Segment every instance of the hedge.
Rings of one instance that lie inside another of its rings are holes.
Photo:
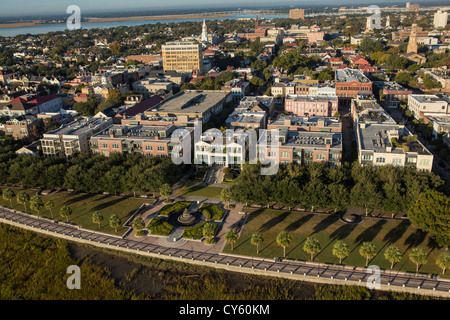
[[[177,212],[183,210],[187,208],[191,205],[191,202],[175,202],[175,203],[167,205],[166,205],[159,211],[158,215],[168,216],[169,215],[172,213]]]
[[[220,220],[223,218],[225,211],[221,209],[220,208],[218,205],[209,204],[205,204],[200,207],[200,208],[205,215],[206,215],[208,220]]]
[[[150,222],[147,227],[151,232],[151,234],[159,235],[163,235],[167,236],[171,233],[174,228],[174,227],[167,222],[166,219],[158,217],[154,217]]]
[[[206,223],[210,223],[205,221],[200,224],[196,226],[190,227],[185,228],[183,234],[182,233],[182,238],[200,239],[203,238],[203,228]],[[218,226],[219,225],[214,223],[215,227],[215,231],[217,230]]]

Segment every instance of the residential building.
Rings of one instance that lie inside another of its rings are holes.
[[[270,96],[264,96],[247,96],[243,98],[240,102],[239,106],[234,109],[237,110],[258,111],[262,111],[267,112],[268,115],[272,115],[274,111],[275,108],[274,103],[274,97]]]
[[[264,111],[238,111],[234,110],[229,116],[226,120],[226,124],[227,128],[232,129],[247,129],[251,128],[256,129],[265,129],[267,120],[267,113]]]
[[[288,95],[285,100],[285,111],[290,113],[296,116],[322,116],[329,117],[334,115],[338,110],[338,98],[335,96],[322,96],[300,95]]]
[[[113,153],[138,153],[146,156],[163,157],[169,157],[177,143],[171,141],[171,135],[178,127],[172,124],[160,125],[126,124],[119,125],[115,124],[107,128],[92,136],[89,143],[92,154],[101,154],[105,156],[109,156]],[[186,128],[189,132],[190,136],[187,142],[192,143],[192,136],[193,128]]]
[[[192,73],[195,71],[197,75],[203,74],[203,68],[202,45],[199,43],[183,41],[176,41],[172,42],[169,42],[162,46],[162,51],[163,67],[164,71],[174,71],[184,73]]]
[[[381,92],[384,96],[384,103],[387,108],[398,108],[402,99],[406,101],[409,95],[412,94],[412,90],[407,89],[403,87],[403,86],[396,82],[388,81],[377,81],[373,83]]]
[[[38,128],[42,125],[41,121],[34,116],[29,114],[21,115],[11,119],[7,120],[2,129],[0,124],[0,131],[4,131],[4,134],[12,137],[16,140],[33,140],[34,138],[38,138]]]
[[[237,102],[241,100],[248,92],[250,87],[249,88],[249,84],[251,83],[242,81],[239,79],[233,79],[229,81],[228,81],[223,85],[221,89],[222,91],[231,92],[232,98],[234,102]]]
[[[434,19],[433,22],[434,28],[445,28],[447,24],[448,20],[448,13],[443,11],[439,9],[434,15]]]
[[[15,153],[19,155],[26,155],[34,157],[41,155],[39,151],[41,146],[41,142],[39,141],[34,141],[34,142],[17,150]]]
[[[114,117],[114,118],[113,122],[118,124],[121,123],[122,119],[126,119],[129,117],[133,117],[139,114],[142,114],[147,110],[152,108],[158,104],[162,101],[162,100],[163,99],[156,95],[153,96],[149,98],[138,102],[133,105],[119,111]]]
[[[55,95],[38,96],[33,94],[28,94],[20,96],[14,99],[9,102],[0,104],[0,115],[13,117],[14,116],[29,114],[35,115],[39,113],[46,112],[57,112],[63,107],[62,100],[59,96]]]
[[[433,130],[432,135],[434,139],[438,138],[438,134],[450,132],[450,115],[445,115],[437,114],[437,115],[430,113],[425,113],[424,116],[425,123],[429,123],[431,122],[433,126]]]
[[[335,117],[322,117],[318,116],[314,117],[284,116],[280,116],[278,119],[270,121],[267,125],[267,130],[282,128],[287,128],[288,130],[295,131],[322,132],[342,132],[342,123],[339,118]]]
[[[441,114],[445,115],[450,113],[449,101],[445,98],[435,95],[417,94],[412,94],[408,96],[408,103],[407,107],[410,111],[414,118],[418,119],[422,118],[424,113],[428,113]]]
[[[160,90],[163,90],[167,92],[172,92],[173,88],[173,84],[171,81],[163,79],[146,79],[135,82],[132,86],[133,90],[135,93],[143,95],[144,98],[147,98],[151,96]]]
[[[70,156],[77,152],[89,153],[89,138],[100,131],[112,125],[112,118],[107,118],[81,117],[68,124],[63,125],[58,129],[45,133],[40,141],[41,141],[41,148],[43,155],[48,157],[60,155]]]

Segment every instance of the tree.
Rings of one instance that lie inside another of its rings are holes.
[[[109,223],[112,228],[114,228],[116,233],[117,233],[117,229],[121,224],[121,220],[118,215],[114,214],[110,216]]]
[[[105,219],[104,218],[101,212],[99,211],[97,211],[93,213],[92,219],[93,223],[97,223],[98,225],[99,230],[101,226],[101,222]]]
[[[65,206],[62,206],[60,210],[60,214],[61,216],[66,218],[66,222],[70,221],[68,219],[69,215],[73,214],[72,213],[72,209],[67,205],[63,205]]]
[[[55,205],[53,201],[50,200],[46,202],[44,206],[45,206],[46,209],[50,211],[52,220],[53,218],[53,214],[52,209],[53,209]]]
[[[307,237],[307,239],[306,239],[302,250],[311,255],[311,261],[313,260],[315,255],[321,251],[321,247],[320,243],[318,239],[314,237]]]
[[[230,188],[223,188],[220,195],[222,201],[227,203],[227,206],[225,207],[229,208],[230,207],[229,203],[232,198],[232,193]]]
[[[359,250],[360,255],[366,259],[366,262],[365,266],[367,267],[368,265],[369,259],[373,258],[376,254],[376,250],[375,245],[369,242],[363,242]]]
[[[450,253],[446,252],[444,252],[440,254],[436,261],[436,264],[443,270],[443,274],[445,274],[446,269],[450,268]]]
[[[168,198],[172,193],[173,191],[170,185],[166,183],[167,184],[163,184],[160,189],[160,194],[166,198],[165,202],[168,202]]]
[[[203,227],[203,236],[210,240],[210,239],[214,238],[215,234],[216,226],[214,223],[206,223]]]
[[[3,192],[3,199],[7,201],[9,200],[10,201],[10,205],[12,208],[12,200],[15,196],[15,192],[10,188],[6,188]]]
[[[30,196],[24,191],[20,191],[17,196],[17,202],[24,205],[25,211],[27,210],[26,204],[30,201]]]
[[[344,242],[340,240],[335,243],[332,251],[333,255],[340,259],[339,263],[342,263],[342,259],[346,258],[350,253],[350,249],[348,245]]]
[[[40,214],[40,210],[44,207],[44,205],[41,198],[39,196],[35,195],[36,196],[31,197],[30,202],[30,208],[35,211],[37,211],[39,217]]]
[[[409,256],[409,258],[415,265],[416,263],[416,272],[418,272],[419,268],[419,266],[427,262],[427,255],[424,249],[420,248],[413,248]]]
[[[438,244],[447,248],[450,246],[450,216],[448,213],[448,209],[450,206],[450,197],[449,197],[442,193],[434,190],[430,190],[420,194],[414,205],[411,206],[408,212],[408,216],[413,225],[422,230],[430,233],[435,239]]]
[[[140,217],[136,217],[138,218],[134,219],[132,227],[134,228],[132,229],[139,230],[137,231],[144,229],[145,225],[145,224],[144,220]]]
[[[229,230],[225,235],[225,241],[230,244],[231,244],[231,250],[235,250],[233,248],[233,245],[237,240],[238,235],[236,231],[232,230]]]
[[[400,261],[402,256],[402,254],[399,248],[395,246],[392,245],[388,247],[384,253],[384,257],[390,262],[391,262],[391,269],[393,268],[394,264]]]
[[[257,250],[257,255],[259,252],[259,245],[263,243],[264,239],[261,233],[255,232],[257,233],[253,233],[251,237],[251,244],[256,246]]]

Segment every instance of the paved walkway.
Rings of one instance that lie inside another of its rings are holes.
[[[271,276],[275,276],[299,280],[337,284],[364,285],[374,276],[364,268],[360,268],[314,263],[302,261],[288,261],[276,262],[271,259],[255,259],[244,256],[232,256],[206,250],[191,249],[183,247],[177,248],[165,247],[157,243],[152,244],[130,239],[122,239],[116,236],[104,234],[89,230],[82,230],[77,227],[61,223],[56,223],[48,219],[44,219],[24,213],[0,207],[0,222],[5,223],[62,238],[66,239],[133,253],[157,257],[234,271]],[[450,281],[445,279],[432,279],[424,275],[416,275],[411,273],[395,272],[380,270],[380,278],[381,289],[415,293],[438,294],[445,297],[450,297]]]

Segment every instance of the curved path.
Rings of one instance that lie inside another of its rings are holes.
[[[334,284],[365,285],[370,276],[365,268],[356,268],[298,261],[291,261],[275,262],[271,259],[260,259],[242,256],[237,256],[213,253],[209,253],[145,243],[130,239],[123,239],[118,236],[103,234],[60,223],[56,223],[51,220],[41,218],[24,213],[0,207],[0,221],[9,224],[58,237],[90,244],[98,246],[168,259],[225,269],[232,271],[243,272],[271,276],[277,276],[292,279]],[[432,279],[424,275],[416,275],[409,273],[392,272],[381,270],[381,289],[413,293],[420,293],[446,297],[450,297],[450,281],[445,279]]]

